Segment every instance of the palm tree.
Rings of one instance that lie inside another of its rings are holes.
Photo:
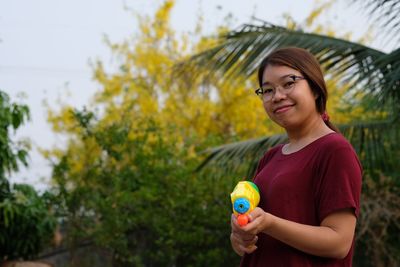
[[[261,25],[247,24],[220,37],[219,42],[216,46],[194,56],[189,60],[188,64],[192,65],[212,67],[212,71],[229,76],[239,74],[247,77],[254,74],[264,56],[276,48],[288,46],[294,46],[306,48],[315,55],[329,74],[341,76],[343,81],[350,84],[350,93],[363,95],[363,105],[367,104],[369,109],[385,111],[388,115],[387,119],[378,121],[366,121],[344,125],[339,125],[339,129],[350,140],[360,156],[366,171],[380,170],[390,174],[394,174],[399,155],[390,151],[398,151],[400,98],[400,47],[388,53],[357,43],[304,31],[300,29],[292,30],[262,21]],[[209,155],[199,168],[215,163],[221,166],[225,166],[224,170],[238,170],[238,161],[248,163],[247,176],[251,177],[260,156],[270,147],[285,140],[286,136],[278,135],[225,145],[210,149]],[[374,20],[388,27],[387,33],[391,33],[396,37],[400,31],[400,2],[396,0],[371,0],[360,1],[371,16],[381,15]]]
[[[370,110],[380,110],[388,113],[385,120],[355,122],[345,125],[338,125],[339,129],[355,148],[363,164],[365,177],[373,177],[372,181],[387,176],[394,178],[390,183],[385,182],[385,186],[378,182],[374,186],[364,183],[364,192],[363,209],[358,232],[358,247],[356,251],[355,264],[359,266],[395,266],[399,260],[400,240],[392,237],[397,236],[400,229],[397,217],[400,211],[399,197],[400,187],[399,165],[400,159],[400,71],[400,47],[395,48],[392,52],[386,53],[364,45],[336,38],[306,32],[300,29],[292,30],[265,22],[260,25],[247,24],[220,37],[218,45],[192,57],[188,63],[192,66],[206,66],[216,73],[221,73],[228,76],[238,74],[248,77],[254,74],[265,55],[276,48],[288,46],[295,46],[304,48],[315,54],[326,71],[331,75],[337,75],[350,85],[350,93],[363,95],[363,104]],[[271,147],[287,140],[286,135],[274,135],[221,146],[209,149],[207,157],[199,167],[199,171],[206,167],[218,170],[226,176],[229,172],[252,178],[259,158]],[[399,43],[400,39],[400,0],[358,0],[372,17],[376,17],[375,22],[385,29],[381,33],[386,34],[388,40]]]

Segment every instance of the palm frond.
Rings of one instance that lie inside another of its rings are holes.
[[[378,24],[381,30],[378,34],[385,36],[391,41],[395,40],[396,41],[400,41],[400,1],[396,0],[353,0],[353,2],[361,4],[366,11],[368,15],[373,20],[374,24]]]
[[[386,89],[378,92],[378,97],[386,99],[393,99],[396,107],[394,111],[395,116],[399,116],[400,108],[399,102],[400,98],[400,47],[389,54],[381,57],[375,62],[376,68],[379,70],[377,75],[373,77],[380,80],[376,82]],[[368,87],[370,89],[374,87]],[[372,81],[372,79],[369,80]]]
[[[355,149],[362,163],[365,172],[372,172],[376,169],[387,173],[396,172],[398,161],[400,146],[395,140],[399,140],[400,136],[400,129],[394,120],[387,121],[369,122],[356,123],[338,126],[342,133]],[[286,135],[275,135],[267,137],[229,144],[207,150],[208,156],[196,170],[199,171],[212,167],[225,175],[228,173],[237,172],[245,173],[246,177],[253,177],[258,161],[268,149],[278,144],[286,143],[288,139]]]
[[[196,62],[200,66],[206,66],[210,67],[215,71],[231,72],[233,74],[242,74],[249,76],[255,72],[263,58],[269,53],[279,47],[292,46],[302,47],[317,55],[321,63],[328,63],[327,67],[332,70],[341,71],[357,66],[363,69],[367,62],[376,60],[386,53],[359,44],[335,38],[312,33],[308,33],[298,30],[291,30],[268,23],[260,26],[247,24],[237,31],[232,31],[221,37],[219,45],[207,50],[192,57],[189,61]],[[348,62],[344,69],[345,64],[336,64],[342,62]]]
[[[397,141],[400,136],[400,129],[398,119],[391,119],[383,121],[373,122],[351,123],[353,124],[339,126],[339,128],[342,132],[344,136],[348,139],[355,149],[361,160],[366,171],[373,172],[373,170],[379,170],[387,173],[396,172],[399,158],[400,147]]]
[[[218,169],[229,170],[229,172],[244,172],[244,176],[250,177],[254,174],[259,160],[268,149],[276,145],[287,141],[287,136],[282,134],[283,135],[276,135],[257,139],[245,140],[247,141],[233,143],[209,149],[203,152],[209,155],[206,158],[197,169],[196,171],[200,171],[211,166],[218,166]]]
[[[365,95],[375,98],[379,107],[386,103],[388,97],[400,101],[399,77],[400,69],[400,53],[398,49],[389,54],[360,44],[332,37],[312,33],[308,33],[298,30],[291,30],[267,23],[260,26],[254,25],[245,25],[240,29],[222,36],[218,45],[191,57],[187,62],[192,66],[205,66],[211,72],[219,73],[228,77],[232,76],[243,75],[247,77],[255,73],[262,59],[269,53],[279,47],[295,46],[304,48],[315,54],[324,68],[333,75],[340,74],[347,82],[352,81],[354,93],[361,92]]]

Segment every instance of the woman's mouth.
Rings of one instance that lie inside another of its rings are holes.
[[[278,114],[283,113],[287,111],[293,107],[293,105],[285,105],[274,109],[274,113]]]

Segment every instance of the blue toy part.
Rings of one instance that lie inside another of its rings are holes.
[[[247,212],[250,208],[250,203],[248,199],[244,198],[239,198],[234,201],[234,205],[233,206],[235,211],[241,214],[243,214]]]

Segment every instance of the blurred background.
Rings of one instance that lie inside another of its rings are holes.
[[[55,266],[209,266],[236,265],[241,261],[230,248],[229,237],[230,204],[229,195],[237,181],[251,178],[258,160],[269,147],[286,140],[281,130],[268,120],[254,91],[257,83],[254,73],[261,58],[276,47],[291,45],[307,48],[316,55],[324,68],[330,96],[328,108],[331,119],[356,148],[364,167],[363,208],[357,231],[355,266],[398,266],[400,252],[399,148],[399,100],[400,72],[399,59],[399,1],[353,1],[347,0],[265,1],[187,0],[165,1],[85,1],[15,0],[0,2],[0,30],[1,151],[0,248],[3,261],[18,259],[44,261]]]

